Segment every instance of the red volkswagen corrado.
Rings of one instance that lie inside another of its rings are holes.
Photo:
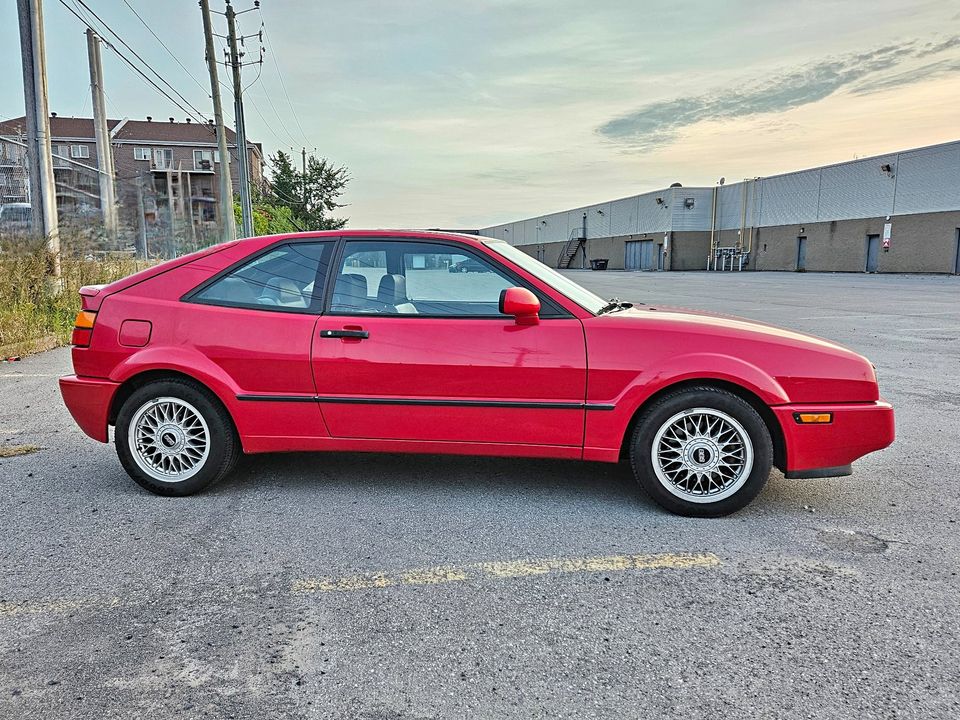
[[[437,453],[561,458],[613,462],[628,458],[639,483],[663,508],[690,516],[721,516],[743,507],[760,492],[774,464],[790,479],[850,475],[852,461],[894,441],[892,406],[880,400],[874,369],[864,357],[828,341],[740,319],[604,300],[501,240],[459,234],[378,230],[324,232],[254,238],[220,245],[152,267],[112,284],[85,288],[72,339],[74,374],[59,380],[65,403],[84,433],[104,443],[113,424],[120,463],[138,484],[159,495],[186,495],[200,491],[228,474],[241,453],[326,450]],[[469,263],[470,273],[449,272]]]

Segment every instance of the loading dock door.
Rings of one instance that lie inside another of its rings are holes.
[[[641,270],[656,270],[655,247],[654,243],[651,239],[646,241],[640,241],[641,251]]]
[[[867,236],[867,254],[865,271],[869,273],[874,273],[878,271],[880,240],[880,235],[873,234]]]
[[[796,269],[799,273],[805,271],[806,243],[807,239],[804,235],[797,238],[797,250]]]
[[[642,240],[640,241],[627,241],[625,244],[625,270],[657,270],[657,256],[656,247],[653,240]]]

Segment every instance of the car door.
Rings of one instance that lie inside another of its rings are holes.
[[[582,446],[586,376],[585,342],[580,321],[541,295],[542,313],[538,324],[518,324],[514,318],[499,314],[500,291],[524,283],[498,261],[465,244],[417,239],[345,239],[334,277],[328,311],[319,323],[313,345],[314,378],[327,426],[334,437],[559,446]],[[459,271],[469,261],[471,272]]]
[[[225,269],[184,298],[192,306],[178,319],[182,336],[191,338],[191,343],[230,377],[237,390],[237,399],[250,409],[239,418],[246,442],[258,443],[260,438],[328,436],[316,403],[309,349],[323,300],[322,289],[336,243],[333,239],[324,241],[296,241],[274,245]]]

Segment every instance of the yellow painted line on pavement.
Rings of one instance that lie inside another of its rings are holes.
[[[382,589],[391,587],[436,585],[475,580],[503,580],[575,573],[604,573],[651,570],[680,570],[717,567],[722,563],[714,553],[700,553],[671,553],[597,556],[570,558],[524,559],[478,563],[461,566],[444,566],[397,571],[389,573],[379,572],[333,578],[319,578],[300,580],[293,583],[290,590],[293,594],[304,594]],[[134,605],[146,601],[149,597],[135,594],[128,597],[108,597],[67,598],[32,601],[0,601],[0,621],[31,615],[62,614],[88,610],[97,611]]]
[[[574,573],[618,572],[632,570],[657,570],[661,569],[680,570],[720,566],[720,560],[714,553],[663,553],[657,554],[617,555],[574,558],[524,559],[507,561],[479,563],[459,567],[445,566],[390,573],[379,572],[338,578],[315,578],[295,581],[290,589],[295,593],[339,592],[376,589],[398,586],[431,585],[482,579],[501,579]]]
[[[31,454],[37,452],[41,449],[39,446],[28,444],[10,445],[0,444],[0,459],[10,458],[20,456]]]
[[[0,602],[0,618],[24,615],[54,613],[63,613],[90,608],[99,609],[117,607],[121,605],[121,599],[117,597],[109,598],[56,599],[47,601],[21,602]]]

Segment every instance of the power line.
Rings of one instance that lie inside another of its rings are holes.
[[[164,49],[177,63],[192,80],[206,93],[207,91],[200,82],[180,60],[154,31],[150,26],[127,0],[123,0],[124,3]]]
[[[259,80],[262,73],[262,63],[263,62],[259,63],[259,68],[256,76],[253,81],[252,81],[243,88],[243,93],[244,93]]]
[[[176,100],[162,88],[139,67],[122,53],[116,46],[103,36],[103,30],[94,26],[92,22],[82,16],[64,0],[58,0],[62,5],[86,26],[98,33],[106,46],[110,49],[154,88],[181,110],[202,124],[207,125],[207,118],[167,81],[148,63],[117,33],[81,0],[72,0],[88,12],[110,33],[183,102],[187,107]]]
[[[286,137],[290,139],[292,145],[296,145],[299,144],[287,127],[287,123],[284,122],[280,116],[269,94],[266,94],[265,96],[273,112],[277,119],[279,124],[284,130]],[[267,124],[267,122],[261,113],[261,119],[263,119],[265,124]],[[256,105],[254,105],[254,106],[256,110]]]
[[[159,80],[178,96],[182,101],[202,118],[206,121],[207,119],[200,110],[194,106],[171,84],[158,72],[124,40],[122,36],[111,28],[101,17],[86,4],[85,0],[74,0],[72,1],[87,10],[92,16],[143,64]],[[116,52],[116,48],[106,44]],[[103,31],[99,31],[101,35]]]
[[[252,96],[250,96],[250,104],[264,124],[265,129],[272,134],[274,140],[279,141],[280,139],[272,130],[271,124],[266,120],[263,114],[254,100]],[[277,145],[282,145],[286,143],[278,142]],[[292,140],[292,136],[287,133],[288,137]],[[283,126],[282,121],[279,125]]]
[[[284,122],[275,106],[270,93],[266,93],[264,96],[271,108],[275,117],[276,117],[279,125],[283,130],[285,135],[290,141],[293,146],[299,144],[288,128],[288,123]],[[275,140],[280,140],[279,136],[271,130],[275,127],[266,120],[263,114],[251,94],[250,99],[251,104],[264,124],[265,128],[270,131]],[[265,25],[261,18],[261,30],[265,32]],[[262,73],[263,64],[261,59],[260,70]],[[285,145],[285,142],[278,142],[277,145]],[[260,12],[262,14],[262,8]]]
[[[267,46],[280,80],[280,84],[299,130],[306,144],[310,143],[304,131],[292,102],[288,93],[281,69],[268,32],[264,21],[262,21],[262,28],[267,42]]]

